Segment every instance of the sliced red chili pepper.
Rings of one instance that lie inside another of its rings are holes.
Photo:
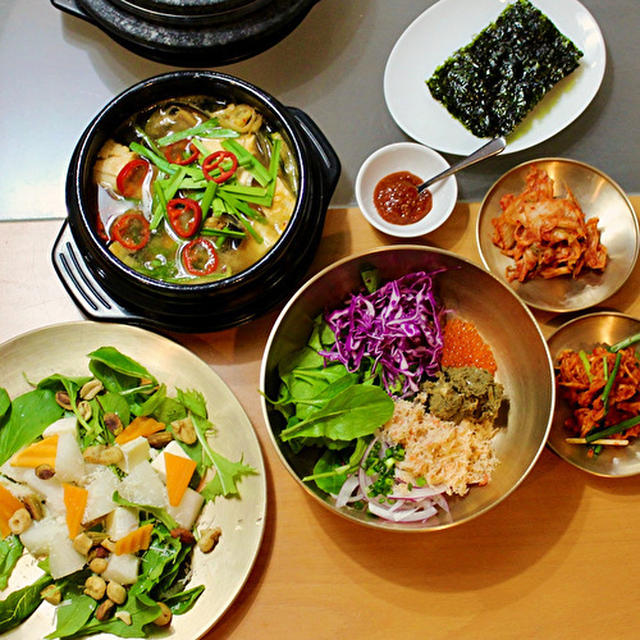
[[[183,263],[186,269],[190,274],[200,276],[208,275],[212,273],[216,270],[218,263],[218,257],[214,246],[208,239],[202,238],[197,238],[192,240],[184,246],[182,254]]]
[[[149,223],[145,217],[139,212],[131,211],[123,214],[116,219],[111,227],[111,238],[115,241],[119,242],[125,248],[131,250],[138,250],[143,248],[148,243],[150,236],[150,230]]]
[[[192,141],[182,140],[164,147],[162,149],[166,159],[173,164],[186,165],[193,163],[197,158],[199,154],[199,151]]]
[[[194,235],[199,229],[202,218],[201,208],[198,202],[189,198],[176,198],[169,201],[167,205],[167,215],[172,228],[181,238],[188,238]]]
[[[141,158],[137,158],[125,164],[118,174],[116,180],[116,185],[119,192],[126,198],[132,198],[141,199],[142,195],[142,186],[149,167],[149,163]]]
[[[206,179],[220,184],[228,180],[235,172],[238,166],[238,161],[236,155],[228,151],[216,151],[205,158],[202,165],[202,169]],[[226,169],[222,168],[222,162],[231,161],[231,167]],[[215,176],[210,174],[216,169],[220,170],[220,174]]]

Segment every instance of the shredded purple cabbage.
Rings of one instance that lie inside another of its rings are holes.
[[[375,363],[381,365],[381,377],[385,390],[391,395],[398,395],[403,398],[417,393],[421,382],[438,371],[443,344],[440,316],[443,310],[433,293],[433,277],[444,269],[428,273],[419,271],[389,282],[371,294],[354,294],[347,300],[346,307],[327,313],[324,318],[336,336],[336,341],[331,348],[319,353],[327,360],[340,362],[351,372],[358,370],[364,357],[372,357]]]

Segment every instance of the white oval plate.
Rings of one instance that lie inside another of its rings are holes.
[[[384,75],[384,94],[388,109],[398,126],[412,138],[442,152],[463,155],[469,154],[479,146],[480,139],[472,134],[437,101],[433,99],[425,83],[435,70],[458,49],[467,44],[484,28],[494,21],[512,0],[440,0],[415,19],[400,37],[392,50],[387,62]],[[550,138],[575,120],[589,104],[600,88],[606,65],[606,52],[603,36],[594,18],[578,0],[533,0],[533,4],[549,17],[563,34],[571,39],[584,54],[577,69],[549,92],[508,138],[508,144],[503,154],[524,150]]]
[[[231,391],[217,374],[207,364],[185,348],[162,336],[132,326],[87,322],[75,322],[50,326],[24,334],[0,345],[0,387],[5,387],[11,398],[30,389],[25,379],[37,381],[56,372],[72,375],[87,375],[88,353],[102,346],[111,345],[138,361],[167,386],[173,396],[175,388],[200,390],[206,399],[210,419],[217,432],[212,442],[214,449],[232,460],[242,458],[257,471],[257,475],[244,477],[239,485],[241,498],[208,503],[199,518],[201,523],[210,523],[221,527],[222,533],[219,543],[211,554],[204,555],[196,548],[193,559],[193,574],[187,589],[204,583],[205,589],[191,610],[174,618],[169,631],[163,632],[161,636],[191,640],[199,639],[225,612],[239,593],[249,574],[259,550],[264,530],[266,507],[266,479],[263,459],[257,438],[248,417]],[[25,622],[3,636],[7,640],[43,637],[53,631],[55,607],[44,602]],[[33,582],[41,573],[30,555],[25,553],[14,570],[7,589],[0,595],[3,599],[9,592]],[[115,636],[105,633],[91,636],[97,640],[113,640]]]

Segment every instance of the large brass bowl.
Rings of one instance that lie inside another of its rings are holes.
[[[336,307],[352,292],[360,287],[359,269],[364,263],[377,267],[383,280],[393,279],[413,271],[446,268],[436,279],[438,294],[448,308],[474,324],[493,350],[498,365],[497,378],[504,386],[509,405],[493,443],[500,462],[489,485],[472,488],[463,499],[450,499],[451,518],[437,516],[426,523],[396,524],[381,520],[348,507],[337,509],[333,498],[323,493],[313,484],[302,483],[301,478],[307,475],[320,454],[314,449],[303,450],[303,454],[295,455],[289,446],[281,442],[278,435],[284,424],[282,416],[272,409],[263,395],[262,408],[272,442],[286,468],[305,491],[331,510],[351,520],[377,528],[420,531],[444,529],[470,520],[487,511],[508,496],[524,479],[536,461],[545,444],[553,411],[555,396],[551,363],[546,343],[531,313],[512,291],[493,276],[472,263],[446,251],[420,246],[407,245],[383,247],[367,253],[346,258],[328,267],[305,284],[293,297],[278,317],[267,344],[261,367],[261,387],[266,398],[276,398],[279,389],[278,364],[286,356],[304,345],[311,331],[313,318],[324,310]]]
[[[498,179],[488,191],[481,205],[476,228],[478,246],[484,266],[514,290],[523,301],[534,308],[555,312],[569,312],[584,309],[598,304],[615,293],[624,283],[634,269],[640,246],[638,222],[631,204],[621,187],[599,169],[575,160],[559,158],[542,158],[517,165]],[[516,281],[507,283],[505,269],[514,262],[511,258],[502,254],[500,249],[493,244],[492,237],[494,230],[491,220],[501,215],[500,198],[509,193],[520,193],[525,185],[525,177],[532,163],[545,170],[554,182],[556,196],[566,194],[567,188],[571,190],[587,219],[598,217],[598,228],[601,233],[601,241],[607,249],[609,260],[603,272],[585,271],[576,278],[565,276],[548,279],[536,278],[523,283]]]
[[[569,405],[559,393],[548,441],[550,448],[566,461],[580,469],[598,476],[613,478],[632,476],[640,473],[640,438],[635,438],[626,446],[605,446],[598,456],[589,457],[587,446],[567,443],[566,439],[570,434],[564,428],[565,421],[570,415]],[[547,339],[553,364],[557,362],[560,353],[565,349],[590,351],[597,343],[614,344],[623,339],[640,332],[640,320],[620,313],[606,312],[599,312],[575,318],[561,326]]]

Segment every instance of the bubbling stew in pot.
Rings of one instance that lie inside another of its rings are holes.
[[[93,167],[93,178],[97,188],[97,231],[116,257],[131,268],[154,279],[174,283],[193,284],[222,279],[247,269],[265,255],[277,242],[289,222],[295,207],[298,189],[298,170],[292,152],[279,132],[275,131],[256,109],[246,104],[222,104],[206,97],[197,96],[164,102],[129,119],[102,146]]]

